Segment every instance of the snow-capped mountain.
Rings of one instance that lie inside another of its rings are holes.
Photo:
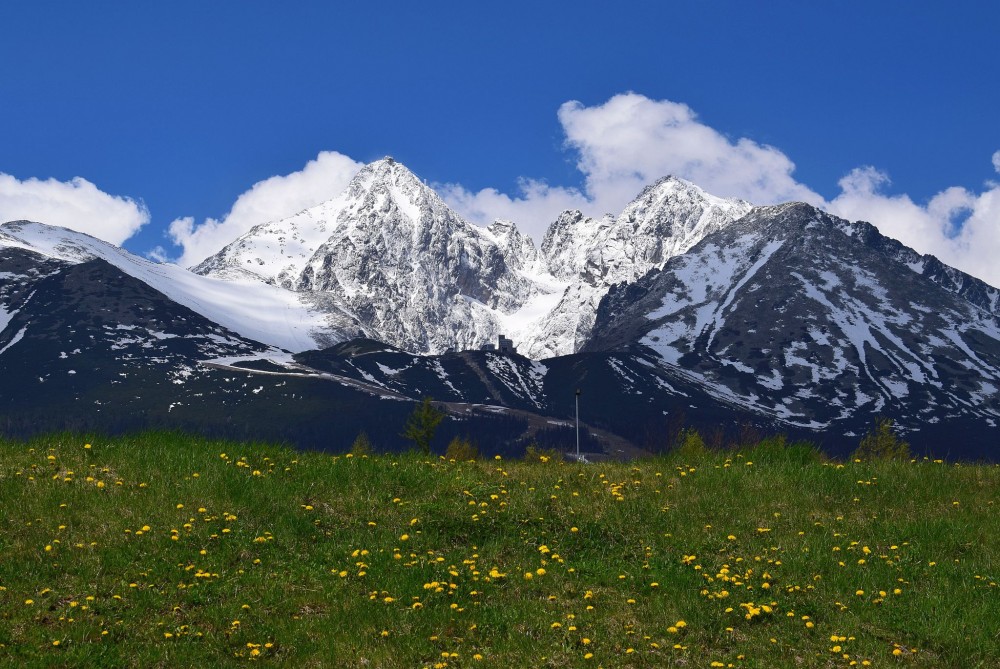
[[[193,269],[196,273],[217,278],[250,277],[293,291],[317,310],[329,315],[333,328],[350,336],[369,336],[413,352],[440,352],[450,348],[475,348],[501,334],[501,318],[519,309],[540,289],[518,270],[532,263],[533,245],[511,223],[498,223],[487,229],[472,225],[453,212],[438,195],[401,164],[388,157],[364,167],[339,197],[281,221],[259,225]]]
[[[8,246],[0,248],[0,416],[6,420],[21,412],[39,414],[39,424],[60,419],[60,412],[102,414],[112,421],[125,409],[122,402],[170,388],[199,373],[200,363],[221,358],[265,355],[269,347],[241,336],[183,306],[101,258],[72,262],[45,256],[28,249]],[[169,413],[171,402],[160,408]]]
[[[542,243],[542,252],[547,268],[556,277],[572,281],[579,278],[591,285],[611,285],[622,282],[632,282],[654,268],[660,267],[671,257],[683,253],[707,235],[717,231],[750,212],[753,206],[742,200],[720,198],[707,193],[697,186],[682,179],[668,176],[648,186],[616,217],[606,216],[600,220],[586,217],[578,211],[565,212],[549,228]]]
[[[615,286],[601,304],[588,350],[650,348],[659,355],[660,365],[723,401],[792,425],[817,430],[840,429],[883,413],[911,430],[939,422],[971,421],[994,427],[1000,419],[1000,324],[996,289],[883,237],[870,224],[845,222],[803,203],[758,208],[633,284]]]

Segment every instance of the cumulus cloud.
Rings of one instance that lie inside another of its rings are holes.
[[[192,216],[176,219],[169,225],[169,237],[184,250],[176,262],[183,267],[193,266],[218,251],[256,225],[286,217],[330,199],[342,192],[363,165],[338,152],[324,151],[305,165],[303,169],[287,175],[274,176],[257,183],[237,198],[230,211],[222,219],[208,218],[198,224]],[[166,256],[160,247],[150,252],[150,257],[161,259]]]
[[[0,222],[15,220],[28,220],[68,228],[89,234],[119,246],[150,220],[149,212],[143,203],[124,196],[111,195],[100,190],[92,183],[80,177],[65,182],[52,179],[43,180],[31,178],[22,181],[9,174],[0,173]]]
[[[158,263],[163,263],[170,262],[171,260],[169,253],[162,245],[158,245],[144,254],[146,258]]]
[[[744,138],[733,141],[698,120],[693,110],[685,104],[664,100],[656,101],[633,92],[615,96],[602,105],[587,107],[578,102],[567,102],[560,107],[558,117],[566,133],[566,144],[579,153],[578,167],[585,176],[587,193],[598,202],[628,202],[649,182],[669,174],[692,181],[713,194],[725,197],[737,197],[761,204],[795,200],[817,203],[823,201],[821,197],[792,178],[794,163],[778,149]]]
[[[577,155],[577,166],[583,177],[583,189],[551,187],[538,180],[522,179],[514,196],[489,188],[474,192],[452,183],[441,188],[444,199],[471,220],[486,225],[496,218],[509,218],[538,240],[560,211],[571,207],[593,216],[618,212],[648,184],[669,174],[690,180],[714,195],[743,198],[758,205],[803,200],[850,220],[866,220],[919,252],[935,254],[943,261],[1000,287],[1000,194],[1000,185],[988,181],[981,194],[958,187],[945,188],[925,203],[917,203],[906,194],[888,195],[889,176],[873,167],[857,167],[839,181],[841,193],[829,202],[793,177],[794,162],[779,149],[745,138],[732,139],[698,120],[694,111],[684,103],[651,99],[633,92],[614,96],[605,103],[589,107],[575,101],[564,103],[557,112],[566,137],[565,146]],[[1000,173],[1000,150],[992,155],[993,167]]]

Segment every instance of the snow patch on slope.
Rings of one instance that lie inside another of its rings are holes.
[[[20,329],[14,336],[11,341],[6,344],[3,348],[0,348],[0,355],[1,355],[18,343],[24,336],[28,327],[26,326]]]
[[[0,307],[0,333],[2,333],[6,328],[12,320],[19,310],[14,310],[9,312],[5,310],[1,305]]]

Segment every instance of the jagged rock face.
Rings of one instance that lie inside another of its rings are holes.
[[[526,355],[541,358],[577,352],[589,340],[599,302],[613,284],[624,282],[632,282],[651,270],[660,268],[668,259],[684,252],[707,235],[722,229],[751,210],[753,205],[739,200],[728,200],[712,196],[690,183],[673,177],[666,177],[648,187],[615,218],[609,216],[599,219],[585,217],[578,211],[565,212],[548,229],[542,245],[542,257],[551,275],[570,283],[556,307],[530,331],[515,334]]]
[[[744,201],[722,199],[708,194],[688,182],[672,177],[666,177],[644,189],[642,193],[625,208],[612,225],[607,228],[588,253],[588,266],[600,272],[601,282],[607,285],[634,281],[652,269],[661,267],[670,258],[685,252],[704,237],[720,230],[751,211],[752,205]]]
[[[520,346],[519,350],[531,358],[540,359],[571,354],[581,350],[590,339],[596,313],[601,300],[608,290],[608,286],[594,285],[580,281],[569,285],[554,308],[540,322],[532,324],[531,331],[513,333]]]
[[[254,427],[274,396],[281,421],[329,426],[303,398],[334,397],[353,405],[356,391],[415,398],[429,390],[455,401],[490,402],[567,416],[577,387],[599,402],[598,420],[631,438],[661,434],[665,415],[685,412],[700,427],[748,421],[799,436],[828,438],[844,453],[878,414],[893,417],[930,451],[947,455],[957,432],[975,447],[960,452],[993,458],[1000,415],[1000,290],[882,236],[868,223],[847,223],[801,203],[762,208],[711,197],[685,181],[667,178],[649,187],[618,216],[595,219],[567,211],[552,225],[539,249],[506,220],[481,229],[465,222],[401,165],[387,159],[365,167],[341,196],[282,221],[258,226],[192,271],[147,261],[82,233],[24,221],[0,224],[0,404],[21,409],[18,425],[30,425],[55,402],[50,379],[60,378],[59,404],[80,421],[107,404],[142,423],[145,410],[172,426],[179,410],[198,426],[239,409]],[[296,368],[287,354],[341,344],[359,334],[397,347],[357,361],[345,343],[335,378]],[[412,354],[474,348],[502,333],[511,335],[521,352],[546,363],[494,354],[464,352],[419,360]],[[268,381],[252,382],[224,360],[259,358]]]
[[[495,241],[501,250],[508,267],[515,269],[532,269],[539,261],[539,255],[533,240],[528,236],[521,233],[514,223],[508,220],[498,219],[485,229],[494,236]]]
[[[337,217],[344,208],[344,198],[336,198],[310,209],[305,210],[288,218],[258,225],[221,250],[190,269],[197,274],[229,280],[260,281],[292,290],[303,268],[318,247],[331,233]]]
[[[541,254],[545,268],[553,277],[566,281],[575,281],[588,275],[588,259],[606,229],[613,224],[614,220],[610,215],[599,219],[588,217],[578,210],[570,210],[562,213],[548,228],[541,244]]]
[[[338,218],[339,225],[329,239],[318,248],[302,271],[294,287],[299,290],[341,291],[348,296],[364,296],[366,303],[376,304],[384,298],[396,306],[401,302],[411,309],[408,317],[421,319],[417,310],[445,305],[460,296],[478,301],[494,309],[507,310],[523,301],[532,288],[508,267],[503,249],[481,229],[469,224],[448,208],[442,200],[404,168],[394,163],[369,165],[352,183],[347,194],[350,205]]]
[[[977,419],[992,427],[1000,417],[1000,318],[966,298],[961,293],[996,304],[990,288],[954,270],[941,282],[940,273],[922,274],[933,263],[910,254],[867,224],[850,224],[802,203],[759,208],[632,285],[614,287],[600,305],[588,350],[610,350],[638,345],[656,350],[664,366],[697,383],[719,399],[809,429],[830,429],[864,414],[895,416],[904,427],[957,419]]]
[[[883,253],[888,257],[907,267],[948,291],[956,294],[974,305],[995,315],[1000,315],[1000,290],[953,267],[946,265],[932,255],[922,255],[898,241],[884,236],[872,224],[865,222],[859,222],[852,227],[853,231],[866,245]]]
[[[744,201],[719,198],[708,194],[693,184],[674,177],[666,177],[649,186],[616,217],[590,218],[577,211],[566,211],[549,227],[542,244],[542,254],[549,272],[558,278],[569,280],[581,279],[587,284],[608,286],[624,281],[630,283],[651,269],[659,267],[670,258],[684,252],[707,235],[718,230],[751,211],[752,205]]]
[[[193,269],[198,273],[225,278],[249,274],[303,294],[313,306],[337,315],[337,325],[348,329],[350,335],[368,335],[413,352],[440,352],[451,347],[472,348],[494,339],[501,331],[497,313],[508,313],[520,307],[536,290],[532,282],[514,270],[530,260],[531,246],[512,224],[496,224],[491,231],[468,224],[402,165],[387,158],[364,167],[340,197],[283,221],[259,226]]]

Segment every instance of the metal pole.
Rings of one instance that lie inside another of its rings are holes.
[[[576,419],[576,457],[579,462],[580,456],[580,449],[579,426],[579,399],[581,392],[578,388],[575,393]]]

